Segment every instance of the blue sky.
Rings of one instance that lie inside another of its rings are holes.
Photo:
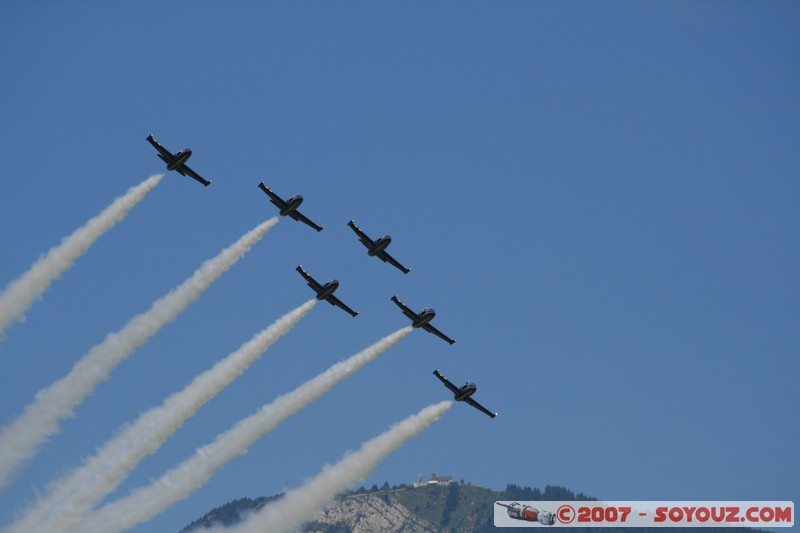
[[[365,485],[404,483],[434,471],[487,487],[563,485],[605,499],[799,500],[800,494],[799,354],[800,350],[800,180],[800,7],[791,2],[503,2],[343,2],[70,4],[13,2],[0,5],[0,156],[5,174],[0,202],[0,286],[18,277],[40,255],[135,184],[164,168],[144,138],[150,133],[171,150],[192,147],[191,167],[214,182],[207,189],[173,172],[46,293],[0,344],[0,426],[11,422],[38,390],[67,373],[77,358],[192,273],[198,265],[276,212],[256,186],[262,180],[281,195],[304,194],[304,213],[327,228],[320,234],[284,219],[204,296],[119,368],[76,413],[0,500],[0,523],[7,523],[50,479],[76,465],[124,423],[154,405],[312,294],[294,270],[299,263],[321,281],[339,278],[341,299],[362,313],[355,319],[323,303],[133,473],[112,499],[153,479],[255,409],[408,322],[389,300],[394,293],[413,308],[436,307],[436,326],[459,341],[452,346],[419,331],[265,438],[191,497],[135,531],[176,531],[213,507],[239,497],[270,495],[296,485],[391,424],[448,395],[431,373],[436,367],[456,382],[477,381],[478,399],[501,415],[493,421],[462,404],[382,464]],[[406,276],[368,256],[345,223],[352,218],[372,236],[393,235],[392,254],[413,271]]]

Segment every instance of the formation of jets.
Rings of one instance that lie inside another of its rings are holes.
[[[205,179],[186,165],[186,161],[191,157],[192,151],[186,148],[173,154],[160,145],[151,134],[145,139],[157,150],[159,159],[165,162],[169,171],[173,170],[184,176],[189,176],[205,186],[211,185],[211,181]],[[284,200],[262,182],[257,186],[269,197],[269,201],[277,207],[281,216],[287,216],[306,225],[319,232],[325,229],[298,211],[299,206],[303,203],[303,197],[299,194]],[[386,249],[393,240],[387,234],[374,241],[356,225],[354,220],[350,220],[347,225],[354,231],[360,241],[367,249],[368,256],[375,256],[406,274],[411,270],[404,266],[390,255]],[[338,280],[332,280],[322,284],[317,281],[299,265],[295,268],[315,293],[318,300],[324,300],[332,305],[340,308],[355,318],[359,314],[333,295],[340,285]],[[411,321],[413,327],[422,329],[438,337],[452,345],[456,342],[429,323],[437,314],[433,308],[424,308],[418,314],[408,307],[394,295],[391,299]],[[434,374],[454,395],[455,401],[464,401],[492,418],[496,417],[498,413],[493,413],[471,398],[478,388],[474,383],[468,382],[459,389],[435,369]]]

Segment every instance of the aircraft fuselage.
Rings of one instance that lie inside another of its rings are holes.
[[[339,282],[335,279],[324,284],[319,292],[316,297],[319,300],[324,300],[333,294],[339,286]]]
[[[463,401],[473,395],[477,391],[477,387],[475,383],[468,382],[460,388],[458,393],[454,397],[456,401]]]
[[[427,324],[435,317],[436,313],[434,309],[430,308],[425,308],[418,314],[418,319],[412,322],[412,327],[417,328],[422,327]]]
[[[176,153],[173,161],[167,164],[167,169],[171,171],[175,170],[184,164],[191,157],[192,153],[191,149],[187,148]]]
[[[373,247],[368,250],[368,256],[374,256],[385,250],[391,242],[391,237],[387,235],[388,236],[383,236],[376,240]]]
[[[303,197],[301,195],[297,195],[289,198],[286,202],[285,206],[280,209],[280,215],[285,216],[294,211],[296,211],[303,201]]]

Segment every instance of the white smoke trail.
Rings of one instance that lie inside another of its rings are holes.
[[[64,238],[60,244],[50,249],[47,253],[34,263],[26,273],[10,283],[0,295],[0,339],[11,324],[18,320],[24,320],[24,313],[33,305],[34,301],[80,257],[92,246],[97,239],[119,222],[161,181],[163,174],[155,174],[140,184],[129,189],[127,193],[115,199],[112,204],[70,235]]]
[[[294,531],[305,522],[314,518],[337,494],[346,490],[359,481],[368,477],[379,463],[409,440],[417,435],[441,417],[452,405],[452,399],[428,407],[396,424],[380,435],[364,443],[358,451],[346,454],[337,464],[325,466],[319,474],[300,487],[286,493],[284,497],[250,516],[243,524],[229,528],[220,527],[207,530],[211,533],[236,533],[285,532]]]
[[[201,407],[234,381],[272,345],[295,326],[314,306],[318,300],[312,299],[279,319],[204,373],[199,375],[181,391],[170,396],[161,405],[144,413],[132,424],[126,427],[107,443],[92,457],[68,476],[51,485],[48,496],[37,503],[35,508],[9,527],[8,533],[45,532],[51,533],[75,531],[80,523],[93,508],[124,481],[132,469],[145,457],[155,452],[181,425]]]
[[[238,456],[245,453],[249,447],[288,418],[325,394],[337,384],[383,353],[412,331],[412,327],[408,326],[384,338],[355,355],[338,363],[294,390],[278,398],[252,415],[238,422],[233,428],[217,436],[213,442],[196,450],[195,454],[178,466],[169,471],[148,486],[134,490],[129,496],[105,505],[87,518],[78,529],[83,533],[116,533],[126,530],[151,519],[177,502],[186,498],[195,490],[203,485],[223,466]]]
[[[119,332],[108,334],[103,342],[95,346],[75,364],[68,375],[38,392],[33,402],[27,405],[22,415],[0,431],[0,489],[5,488],[25,462],[34,456],[43,442],[57,432],[60,419],[74,415],[73,411],[95,388],[98,384],[107,379],[114,368],[154,335],[164,326],[173,320],[202,294],[208,287],[234,264],[278,222],[278,218],[274,217],[250,231],[214,258],[203,263],[192,276],[165,296],[154,302],[149,310],[132,318]]]

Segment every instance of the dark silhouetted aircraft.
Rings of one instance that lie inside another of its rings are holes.
[[[286,202],[261,182],[259,186],[269,197],[271,202],[280,209],[280,216],[288,216],[297,221],[302,222],[319,232],[323,230],[323,226],[319,226],[296,210],[303,203],[303,197],[300,195],[291,196]]]
[[[402,311],[408,318],[412,320],[412,324],[414,328],[421,328],[437,336],[450,344],[454,344],[456,341],[450,338],[434,327],[429,322],[435,317],[436,313],[434,309],[430,308],[425,308],[418,314],[413,311],[400,301],[396,295],[390,299],[399,306]]]
[[[391,237],[387,235],[381,237],[374,241],[367,236],[360,228],[356,226],[353,220],[347,223],[357,235],[362,243],[367,247],[369,256],[376,256],[385,262],[388,262],[406,274],[411,270],[402,265],[385,251],[388,246],[391,242]]]
[[[317,294],[316,298],[319,300],[326,300],[332,305],[339,307],[354,317],[359,313],[354,311],[337,298],[333,294],[339,286],[339,282],[336,280],[329,281],[323,285],[315,280],[299,265],[296,269],[299,274],[306,280],[308,284]]]
[[[174,155],[163,147],[155,140],[151,134],[147,138],[151,145],[159,152],[158,157],[162,159],[167,165],[167,169],[171,171],[173,170],[184,176],[188,176],[192,178],[206,186],[210,185],[211,181],[205,179],[195,172],[185,164],[192,154],[191,150],[187,148],[178,152]]]
[[[454,393],[454,397],[456,401],[464,401],[492,418],[496,417],[498,413],[494,413],[488,410],[470,397],[477,391],[477,387],[475,383],[467,382],[463,387],[459,388],[454,385],[448,380],[436,369],[433,373],[436,377],[444,383],[444,385]]]

